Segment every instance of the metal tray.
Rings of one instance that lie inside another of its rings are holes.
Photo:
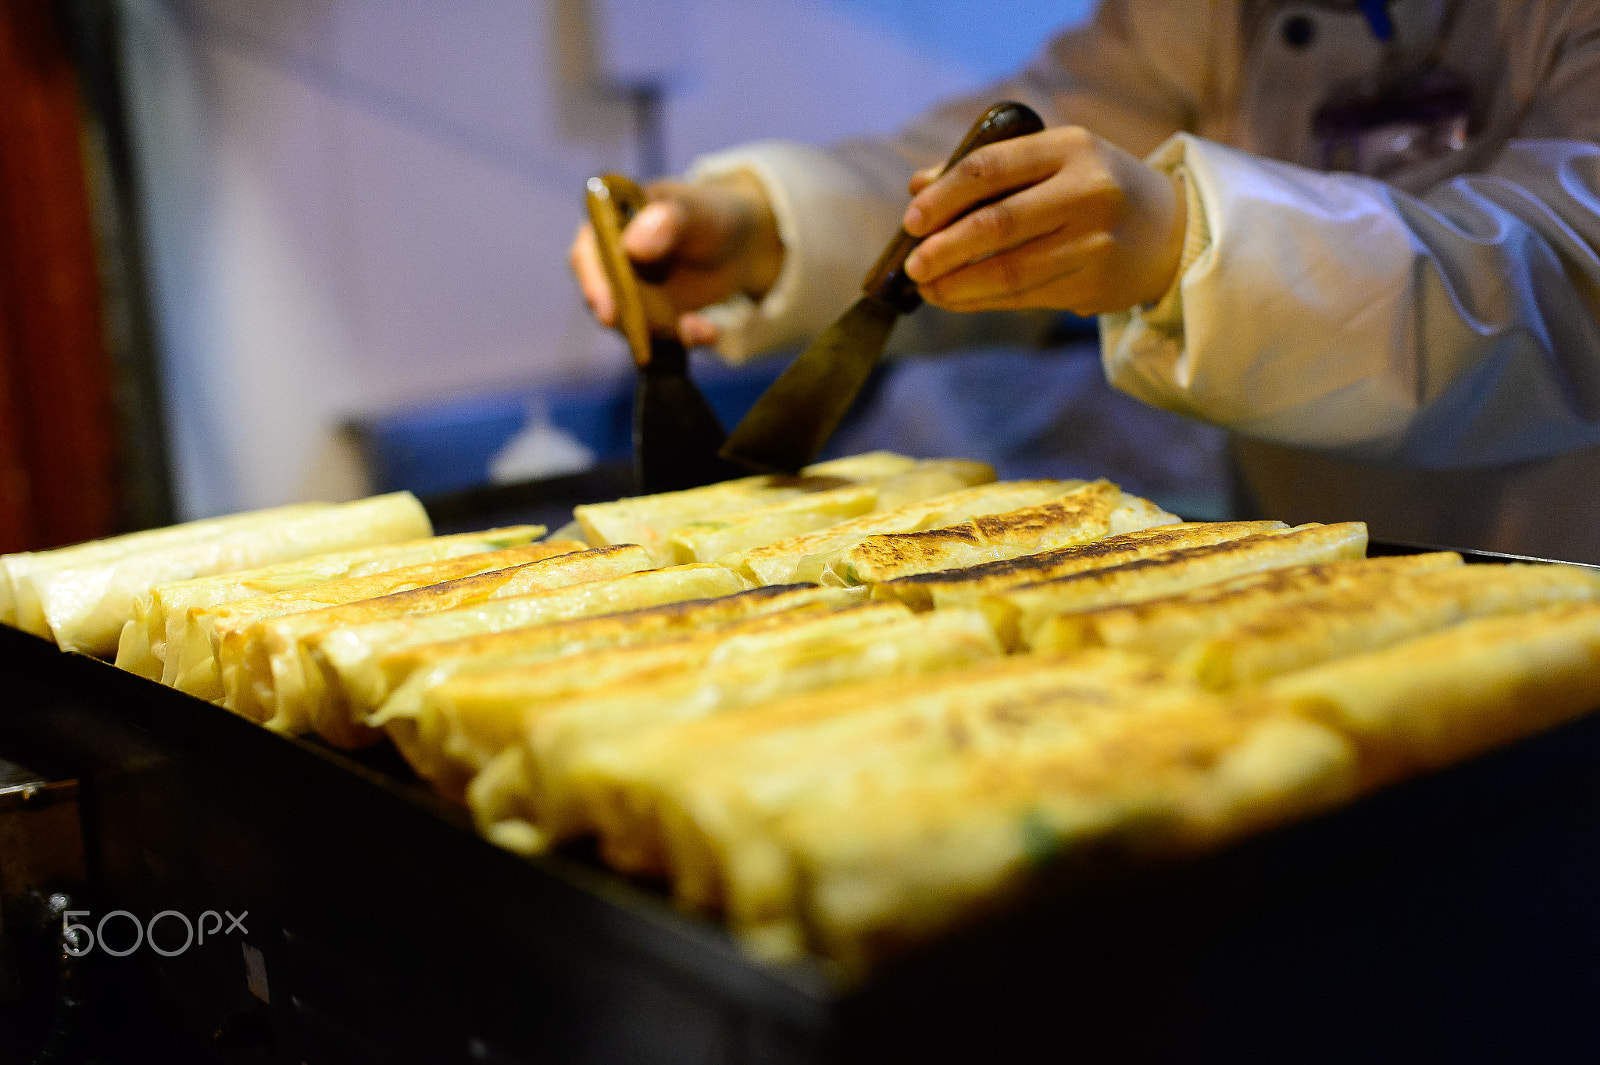
[[[820,963],[777,968],[751,961],[717,925],[677,913],[658,890],[614,876],[580,853],[524,862],[474,837],[462,812],[421,788],[387,747],[354,756],[270,733],[205,703],[0,626],[0,754],[80,782],[93,919],[120,908],[145,921],[161,911],[247,913],[245,928],[166,957],[145,946],[123,957],[90,955],[94,1035],[110,1060],[268,1062],[705,1063],[778,1065],[832,1061],[998,1061],[1048,1048],[1059,1060],[1396,1061],[1596,1060],[1600,1050],[1600,727],[1599,714],[1195,862],[1043,887],[1001,914],[846,986]],[[1413,551],[1416,545],[1374,545],[1373,554]]]

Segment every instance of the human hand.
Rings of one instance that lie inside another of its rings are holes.
[[[684,345],[693,346],[714,343],[720,335],[714,323],[696,311],[742,292],[758,300],[774,285],[783,264],[783,246],[771,208],[759,181],[743,174],[708,182],[659,181],[646,187],[647,205],[623,231],[623,246],[642,282],[657,285],[676,317],[676,330]],[[616,327],[616,305],[588,222],[578,228],[569,251],[569,262],[594,316],[606,327]]]
[[[908,234],[926,237],[907,260],[905,269],[927,302],[955,311],[1049,308],[1087,315],[1124,310],[1160,299],[1172,283],[1180,264],[1187,220],[1186,201],[1179,179],[1156,170],[1132,155],[1079,127],[1060,127],[982,147],[940,176],[936,168],[919,172],[909,185],[914,197],[902,220]]]

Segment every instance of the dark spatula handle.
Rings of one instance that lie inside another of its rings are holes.
[[[915,310],[922,301],[915,284],[904,272],[905,260],[924,238],[914,237],[902,228],[888,246],[867,276],[863,286],[865,292],[880,299],[904,313]],[[1004,101],[990,108],[971,128],[941,169],[941,174],[957,164],[970,153],[984,146],[1043,130],[1044,122],[1035,111],[1023,103]]]
[[[617,306],[618,328],[626,337],[637,368],[633,421],[635,470],[640,492],[648,494],[689,488],[739,475],[743,470],[717,455],[726,436],[716,414],[687,374],[687,352],[676,334],[674,311],[662,290],[642,283],[622,244],[622,230],[646,206],[646,195],[637,184],[620,174],[605,174],[589,179],[586,188],[586,205],[600,255]]]

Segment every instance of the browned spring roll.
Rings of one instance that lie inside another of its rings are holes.
[[[272,620],[370,600],[398,592],[420,588],[489,571],[505,569],[584,549],[578,541],[550,541],[405,566],[397,569],[328,581],[311,588],[293,589],[221,605],[207,612],[222,693],[221,700],[228,709],[257,721],[268,721],[276,708],[275,681],[268,668],[265,651],[251,642],[259,635],[259,627]],[[247,659],[254,663],[253,669],[245,666]]]
[[[1105,646],[1146,654],[1165,661],[1173,659],[1186,648],[1230,626],[1248,622],[1278,610],[1337,595],[1371,598],[1383,595],[1405,574],[1461,567],[1463,558],[1452,551],[1300,565],[1251,574],[1158,599],[1056,616],[1043,624],[1032,642],[1035,650],[1062,652]]]
[[[321,676],[305,669],[303,645],[330,631],[353,631],[378,620],[429,615],[492,599],[501,593],[514,594],[547,579],[582,580],[635,571],[650,566],[648,553],[634,545],[601,549],[565,551],[517,565],[329,607],[255,622],[241,633],[224,636],[224,684],[228,697],[240,700],[228,708],[244,713],[251,700],[259,708],[256,717],[273,730],[299,734],[312,729],[312,710],[321,699]],[[237,680],[230,679],[230,668],[237,671]]]
[[[1179,519],[1144,499],[1128,495],[1107,481],[1096,481],[1045,502],[995,514],[977,516],[960,524],[908,533],[892,533],[871,537],[841,551],[829,562],[824,582],[851,585],[879,583],[904,576],[959,568],[1088,543],[1110,535],[1177,523]]]
[[[1354,754],[1342,739],[1265,703],[1231,704],[1170,676],[1137,657],[1102,650],[1081,655],[1013,657],[901,684],[871,683],[692,723],[618,747],[606,765],[644,809],[654,807],[676,893],[688,905],[724,905],[734,926],[763,954],[791,957],[801,944],[800,915],[815,915],[810,944],[840,958],[874,951],[881,936],[912,941],[1014,883],[1038,859],[1122,832],[1168,849],[1200,846],[1315,809],[1351,792]]]
[[[598,691],[584,699],[541,711],[528,711],[522,766],[531,822],[553,842],[598,829],[607,862],[627,871],[661,871],[662,851],[652,816],[640,814],[627,787],[616,787],[604,768],[615,747],[629,748],[651,734],[693,720],[735,712],[803,692],[819,693],[864,682],[900,678],[906,682],[997,656],[1000,650],[980,615],[971,610],[916,616],[907,614],[881,625],[844,631],[826,621],[812,621],[785,632],[755,635],[728,642],[728,651],[699,674],[666,681],[640,691]]]
[[[723,654],[723,648],[780,643],[800,637],[809,628],[846,632],[878,627],[907,614],[903,607],[881,612],[882,604],[863,604],[838,608],[814,600],[786,610],[757,615],[667,639],[558,654],[508,665],[467,658],[463,671],[435,671],[434,677],[411,688],[417,700],[415,713],[405,715],[413,728],[401,734],[400,749],[417,771],[447,795],[460,796],[467,780],[507,747],[521,740],[529,713],[547,713],[563,701],[580,698],[593,691],[621,686],[639,702],[652,684],[693,673]],[[399,717],[386,707],[373,723],[386,723]]]
[[[1363,557],[1367,543],[1366,526],[1356,521],[1331,525],[1315,525],[1257,535],[1205,547],[1191,548],[1106,569],[1077,574],[987,597],[980,604],[1006,647],[1030,646],[1035,633],[1049,619],[1058,614],[1161,597],[1245,574],[1293,565]]]
[[[533,664],[564,655],[642,644],[710,630],[745,619],[796,610],[831,609],[862,601],[859,590],[823,588],[811,583],[756,588],[730,595],[682,601],[615,614],[560,621],[541,626],[422,644],[390,652],[380,664],[387,672],[406,678],[366,723],[386,728],[403,752],[417,740],[417,722],[424,712],[423,698],[432,687],[454,676]]]
[[[982,484],[912,501],[890,509],[879,509],[829,527],[756,547],[725,561],[756,584],[819,580],[834,553],[868,537],[884,533],[907,532],[953,524],[983,514],[994,514],[1044,502],[1081,486],[1079,481],[1032,480]]]
[[[1280,521],[1187,523],[1160,526],[1109,537],[1085,545],[1055,549],[1028,556],[895,579],[872,586],[872,598],[900,600],[919,612],[939,607],[976,605],[983,596],[1076,573],[1105,568],[1182,549],[1219,543],[1288,527]]]
[[[312,722],[319,735],[338,745],[357,737],[371,743],[378,733],[364,723],[407,676],[389,656],[410,647],[471,635],[537,627],[570,618],[599,616],[660,604],[731,593],[745,587],[742,580],[721,566],[698,564],[597,576],[574,567],[562,570],[560,558],[539,565],[558,568],[538,581],[527,581],[517,594],[497,595],[442,611],[386,618],[325,631],[301,641],[302,667],[319,691],[311,704]],[[597,552],[622,551],[623,547],[593,549]]]
[[[1308,713],[1349,735],[1361,749],[1363,776],[1369,787],[1455,762],[1557,724],[1600,706],[1600,604],[1568,603],[1521,615],[1473,620],[1373,652],[1341,659],[1273,680],[1262,690],[1301,705]]]
[[[1386,594],[1372,595],[1348,588],[1313,600],[1283,606],[1223,628],[1185,650],[1177,666],[1208,687],[1221,690],[1260,683],[1272,677],[1345,656],[1375,650],[1473,618],[1522,613],[1563,602],[1588,602],[1600,599],[1600,573],[1574,566],[1513,564],[1460,566],[1442,571],[1400,575]]]

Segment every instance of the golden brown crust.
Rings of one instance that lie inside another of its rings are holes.
[[[263,695],[271,688],[266,671],[278,642],[290,648],[301,635],[308,635],[328,623],[353,623],[369,619],[362,607],[398,590],[430,586],[451,573],[457,577],[542,561],[585,549],[578,541],[549,541],[369,575],[324,583],[311,588],[226,604],[216,612],[214,631],[219,651],[218,662],[224,688],[224,705],[230,710],[263,722],[271,717],[270,707],[260,702],[256,689]]]
[[[579,541],[548,541],[414,565],[377,573],[329,581],[307,588],[287,590],[220,605],[210,610],[219,632],[228,632],[259,620],[370,600],[384,596],[468,578],[478,574],[536,562],[585,549]]]
[[[1281,604],[1235,621],[1189,647],[1180,660],[1181,668],[1208,687],[1220,690],[1258,684],[1274,677],[1333,659],[1372,651],[1474,618],[1522,614],[1564,602],[1589,602],[1600,599],[1600,574],[1576,567],[1541,564],[1483,564],[1396,575],[1383,595],[1371,587],[1337,588],[1308,600]]]
[[[898,578],[874,585],[873,598],[897,598],[920,611],[936,606],[975,603],[982,596],[1075,573],[1104,568],[1189,547],[1217,543],[1286,528],[1283,522],[1248,522],[1185,523],[1155,527],[1109,537],[1097,541],[984,564]]]
[[[1228,541],[1178,550],[1153,558],[1143,558],[1112,567],[1073,574],[984,597],[979,602],[1006,647],[1030,646],[1035,633],[1050,618],[1059,614],[1163,596],[1250,573],[1304,563],[1364,557],[1367,540],[1365,523],[1350,522],[1273,531]]]
[[[846,584],[872,583],[964,565],[978,551],[1012,556],[1043,547],[1060,547],[1069,542],[1083,543],[1101,538],[1110,531],[1110,514],[1121,498],[1121,491],[1107,481],[1088,484],[1057,500],[990,515],[982,515],[954,526],[904,533],[882,534],[868,538],[847,549],[833,565]]]
[[[946,924],[969,904],[1029,868],[1029,846],[1057,850],[1160,820],[1169,850],[1230,837],[1318,807],[1349,793],[1354,767],[1349,745],[1328,731],[1293,719],[1281,703],[1226,704],[1133,656],[1098,651],[1081,657],[1027,656],[893,685],[882,682],[677,726],[607,764],[607,771],[643,812],[654,805],[681,901],[691,905],[724,904],[739,931],[760,936],[808,917],[813,944],[836,957],[851,958],[866,946],[861,937],[891,930],[913,940]]]
[[[660,565],[672,563],[675,551],[668,542],[669,534],[685,523],[717,519],[810,494],[858,485],[881,485],[888,499],[901,494],[890,486],[899,482],[915,496],[929,493],[913,486],[993,480],[993,468],[964,460],[918,460],[880,451],[819,463],[802,470],[800,476],[762,475],[677,491],[576,507],[573,514],[592,545],[637,542],[650,550]]]
[[[889,509],[879,509],[818,531],[780,540],[748,551],[740,555],[740,565],[758,584],[818,579],[827,556],[876,534],[912,531],[938,524],[951,524],[980,514],[995,513],[1044,502],[1078,487],[1078,482],[1039,480],[988,483],[927,497]],[[816,574],[807,571],[810,563],[815,563]]]
[[[648,553],[636,545],[616,545],[589,549],[578,547],[519,565],[485,572],[388,595],[370,602],[374,617],[440,611],[496,597],[534,591],[581,582],[591,573],[596,577],[609,577],[650,568],[652,563]],[[559,574],[554,585],[538,579],[542,576]],[[355,623],[355,616],[362,611],[352,611],[352,618],[340,621],[345,624]]]
[[[692,521],[679,526],[666,538],[677,562],[710,561],[778,539],[826,527],[870,511],[876,504],[878,491],[875,485],[853,485],[848,487],[818,492],[714,519]]]
[[[790,852],[806,894],[801,915],[809,944],[852,968],[891,954],[971,914],[1001,904],[1039,865],[1073,852],[1183,853],[1198,845],[1213,845],[1347,800],[1355,791],[1355,756],[1350,744],[1330,730],[1294,719],[1270,703],[1224,705],[1176,692],[1131,699],[1115,712],[1090,718],[1067,743],[1006,745],[953,760],[952,771],[923,782],[912,778],[881,799],[873,818],[850,820],[822,804],[803,803],[775,818],[770,828]],[[734,917],[761,923],[789,918],[784,896],[756,880],[748,887],[734,880]]]
[[[1555,725],[1600,705],[1600,603],[1568,603],[1518,616],[1476,619],[1369,653],[1333,661],[1271,681],[1263,689],[1277,697],[1298,702],[1304,712],[1350,736],[1362,750],[1363,776],[1369,788],[1448,764]]]
[[[1194,642],[1215,634],[1219,627],[1340,591],[1376,596],[1404,575],[1463,565],[1460,554],[1446,552],[1306,564],[1256,573],[1156,599],[1059,616],[1046,623],[1034,639],[1035,649],[1062,652],[1107,645],[1168,660]]]
[[[579,831],[600,828],[605,852],[628,870],[660,869],[660,850],[651,830],[632,816],[626,794],[609,788],[605,772],[592,776],[588,768],[596,757],[603,765],[615,744],[625,749],[659,729],[671,729],[687,721],[731,713],[803,692],[817,692],[892,675],[906,679],[956,668],[1000,652],[980,618],[971,612],[926,616],[874,614],[871,605],[853,617],[850,611],[808,618],[784,631],[754,633],[734,639],[696,676],[680,676],[650,688],[633,681],[589,692],[563,705],[549,705],[525,714],[526,753],[541,782],[533,806],[542,813],[540,827],[553,839],[567,838]]]
[[[1128,548],[1146,554],[1223,542],[1223,538],[1240,538],[1261,532],[1287,528],[1283,522],[1219,522],[1215,523],[1187,523],[1144,530],[1044,553],[938,573],[921,574],[904,578],[902,582],[909,585],[951,583],[987,578],[1004,578],[1019,576],[1029,579],[1050,579],[1057,564],[1079,560],[1122,559]],[[1219,539],[1209,539],[1215,533]]]
[[[534,629],[483,635],[415,648],[412,652],[420,663],[458,657],[497,657],[541,647],[601,647],[695,630],[763,613],[797,608],[814,603],[838,605],[857,600],[858,594],[801,583],[755,588],[725,596],[686,600],[603,616],[556,622]]]

